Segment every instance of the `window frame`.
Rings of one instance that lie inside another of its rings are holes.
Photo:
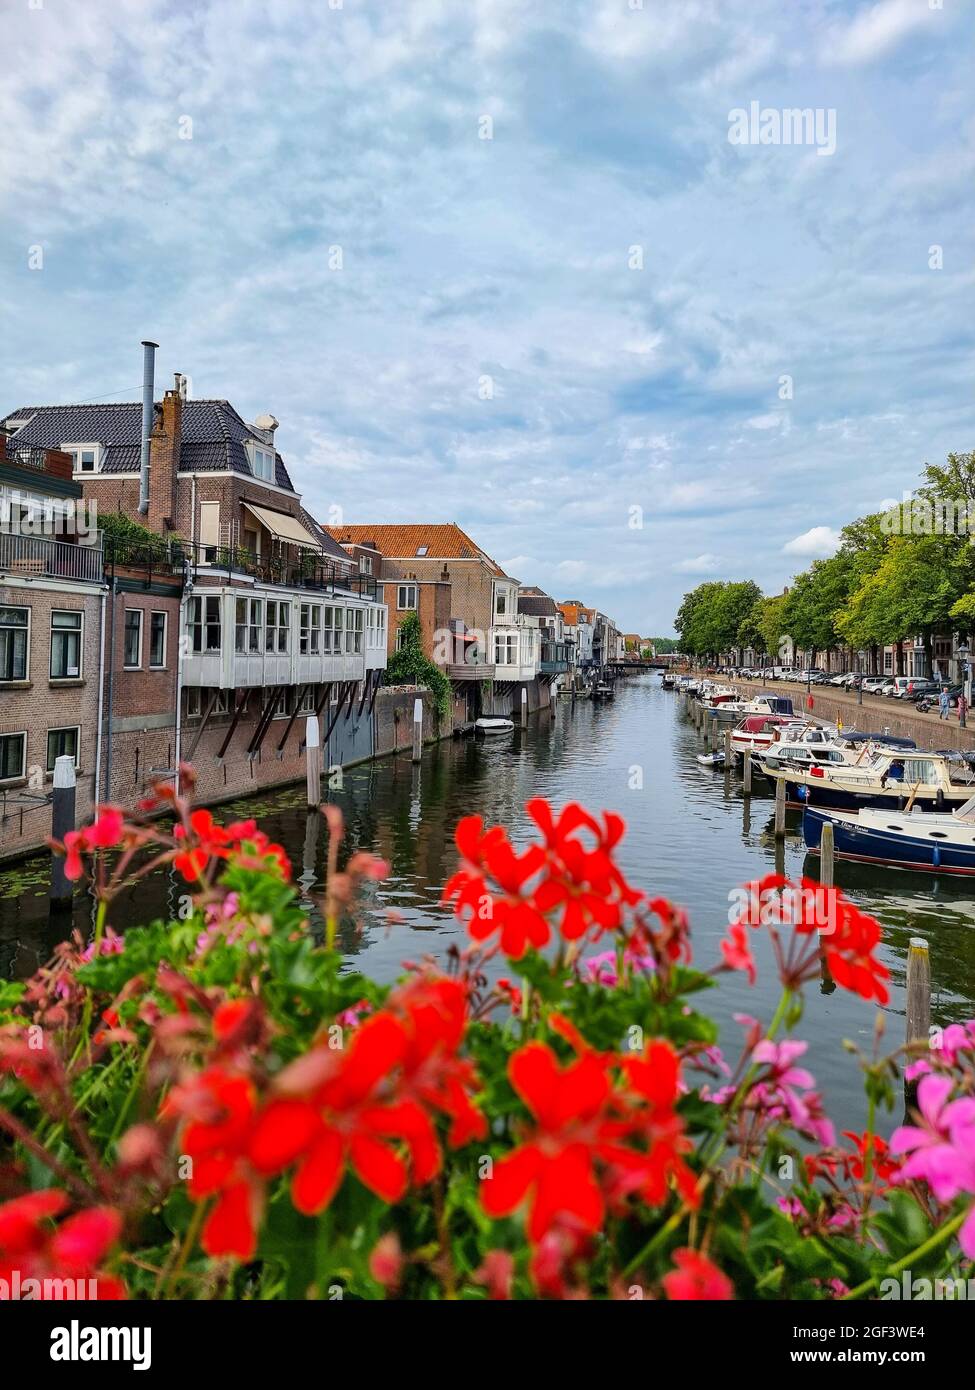
[[[220,596],[209,594],[195,594],[190,596],[186,611],[186,634],[190,640],[190,655],[205,655],[222,653],[223,621]],[[208,630],[215,625],[217,629],[218,643],[214,648],[208,645]],[[216,604],[217,618],[215,622],[207,617],[209,604]],[[196,646],[196,636],[199,629],[200,645]],[[194,616],[198,611],[199,617]]]
[[[55,734],[74,732],[75,736],[74,767],[76,771],[80,768],[81,736],[81,726],[76,724],[71,726],[55,726],[47,730],[46,747],[46,773],[51,774],[54,770],[54,760],[61,755],[56,754],[53,761],[50,756],[50,744],[51,736]]]
[[[85,614],[83,609],[64,609],[52,608],[50,614],[49,680],[58,682],[84,680],[84,652]],[[55,635],[69,636],[77,634],[78,651],[77,674],[73,675],[65,674],[55,675],[54,670]],[[79,617],[78,628],[68,627],[56,628],[54,622],[55,614],[66,614]]]
[[[0,745],[6,740],[20,738],[22,742],[22,750],[21,769],[19,773],[4,775],[0,774],[0,785],[21,781],[26,778],[26,762],[28,734],[26,730],[16,730],[0,733]],[[2,770],[3,760],[0,756],[0,770]]]
[[[22,611],[26,614],[26,623],[23,628],[17,625],[10,625],[0,622],[0,627],[15,633],[21,631],[25,632],[24,653],[24,674],[7,676],[0,672],[0,686],[24,684],[30,681],[31,656],[32,618],[32,605],[2,604],[0,610],[8,609]]]
[[[100,441],[88,441],[86,442],[73,442],[61,444],[60,450],[71,455],[73,460],[72,476],[91,476],[101,472],[104,459],[104,447]],[[90,469],[82,467],[81,453],[90,451],[94,454],[93,465]]]
[[[168,625],[169,613],[165,610],[150,610],[148,653],[148,670],[163,671],[167,669],[168,637]],[[162,617],[162,658],[160,662],[154,662],[153,657],[153,619]]]
[[[397,585],[397,611],[418,611],[418,590],[419,586],[414,582],[408,582]],[[413,602],[402,602],[402,596],[405,590],[407,596],[411,590],[413,594]]]
[[[123,644],[122,663],[123,669],[132,671],[142,669],[144,622],[144,610],[140,607],[131,608],[127,607],[123,609]],[[127,661],[128,652],[129,620],[129,614],[138,614],[138,660],[134,663]]]
[[[276,451],[273,445],[269,445],[253,440],[247,444],[248,459],[252,476],[259,481],[272,484],[276,484]],[[269,470],[267,474],[260,470],[257,462],[259,457],[269,461]]]

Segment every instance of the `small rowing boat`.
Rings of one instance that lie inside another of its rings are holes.
[[[514,721],[509,718],[482,718],[475,720],[475,733],[482,735],[493,735],[506,733],[512,731],[515,727]]]

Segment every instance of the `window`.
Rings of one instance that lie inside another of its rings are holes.
[[[275,703],[273,718],[278,719],[290,716],[294,707],[294,699],[297,691],[292,687],[285,687],[280,691]]]
[[[495,634],[495,665],[510,665],[517,664],[518,656],[518,639],[516,634]]]
[[[498,615],[504,615],[506,612],[506,593],[503,591],[498,591],[496,595],[496,611]]]
[[[185,693],[185,709],[187,718],[200,718],[202,711],[202,690],[198,687],[187,687]]]
[[[0,780],[4,780],[23,777],[25,772],[26,742],[26,733],[0,735]]]
[[[398,596],[397,605],[399,610],[415,610],[417,607],[417,586],[413,584],[404,584],[398,586]]]
[[[55,679],[76,679],[81,677],[81,646],[83,614],[79,611],[63,611],[53,610],[51,617],[51,635],[50,678]]]
[[[287,653],[290,622],[290,602],[268,600],[266,607],[265,642],[265,651],[269,653]]]
[[[340,607],[334,607],[325,606],[323,610],[323,649],[326,654],[331,653],[340,654],[342,650],[342,637],[345,610]]]
[[[254,476],[268,482],[274,482],[276,477],[275,455],[273,450],[255,445],[250,445],[251,466]]]
[[[360,573],[367,575],[371,575],[373,571],[372,568],[372,557],[360,554],[359,561],[359,567]]]
[[[76,769],[79,765],[80,728],[76,726],[49,730],[47,737],[47,759],[46,766],[48,772],[53,772],[57,756],[71,756]]]
[[[418,547],[416,553],[417,557],[423,557],[427,556],[429,549],[428,545],[423,545]]]
[[[395,649],[397,652],[403,650],[406,644],[406,630],[402,624],[397,628],[395,642]]]
[[[200,546],[199,557],[201,563],[212,564],[217,561],[220,536],[220,502],[204,501],[199,504],[199,542]]]
[[[166,647],[168,616],[164,611],[153,611],[150,616],[149,668],[154,669],[164,669],[166,664]]]
[[[300,625],[299,648],[300,653],[304,655],[318,655],[321,651],[321,633],[322,607],[318,604],[301,603],[300,608]]]
[[[102,447],[99,443],[90,443],[86,444],[62,444],[62,451],[72,455],[74,471],[82,473],[94,473],[100,470]]]
[[[25,607],[0,607],[0,681],[20,681],[28,679],[28,663],[29,609]]]
[[[126,609],[124,619],[123,660],[124,667],[133,669],[141,666],[142,632],[142,624],[143,614],[141,609]]]
[[[310,714],[314,713],[316,701],[315,697],[316,693],[316,687],[312,685],[307,685],[302,690],[299,699],[297,712],[300,714]]]
[[[235,651],[242,654],[256,654],[261,652],[261,630],[263,623],[263,600],[252,598],[238,598],[236,602]]]
[[[220,651],[221,644],[220,600],[218,596],[201,596],[193,596],[189,602],[187,613],[188,634],[191,642],[191,649],[193,653]]]
[[[363,609],[348,610],[346,621],[346,652],[362,653],[363,618]]]

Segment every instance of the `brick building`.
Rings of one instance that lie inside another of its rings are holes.
[[[142,411],[138,403],[21,408],[3,421],[17,449],[55,448],[71,459],[73,480],[97,506],[100,518],[112,512],[143,522],[154,536],[109,546],[103,796],[133,802],[159,776],[174,775],[180,760],[195,764],[199,799],[213,801],[303,777],[306,715],[319,718],[328,766],[374,755],[374,704],[387,653],[386,614],[375,579],[361,573],[344,550],[305,511],[274,441],[278,421],[266,415],[249,425],[227,400],[187,400],[182,377],[175,384],[154,407],[149,448],[148,512],[139,516]]]
[[[421,612],[427,655],[447,672],[463,706],[463,717],[473,718],[481,714],[507,714],[520,708],[521,688],[526,690],[531,710],[549,703],[548,683],[538,681],[541,647],[538,625],[518,612],[519,582],[510,576],[456,524],[418,523],[404,524],[348,525],[328,529],[357,565],[375,566],[381,557],[381,576],[389,605],[391,644],[395,642],[395,632],[408,612]],[[446,595],[430,591],[449,585],[449,618],[443,623]]]
[[[66,754],[75,758],[78,814],[88,815],[98,795],[100,661],[105,604],[101,554],[94,531],[81,524],[82,487],[73,480],[71,459],[61,452],[15,444],[0,431],[0,859],[42,846],[51,831],[50,791],[55,758]]]

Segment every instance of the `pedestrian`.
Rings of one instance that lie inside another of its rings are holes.
[[[943,686],[939,699],[939,720],[948,720],[949,716],[950,703],[947,685]]]

